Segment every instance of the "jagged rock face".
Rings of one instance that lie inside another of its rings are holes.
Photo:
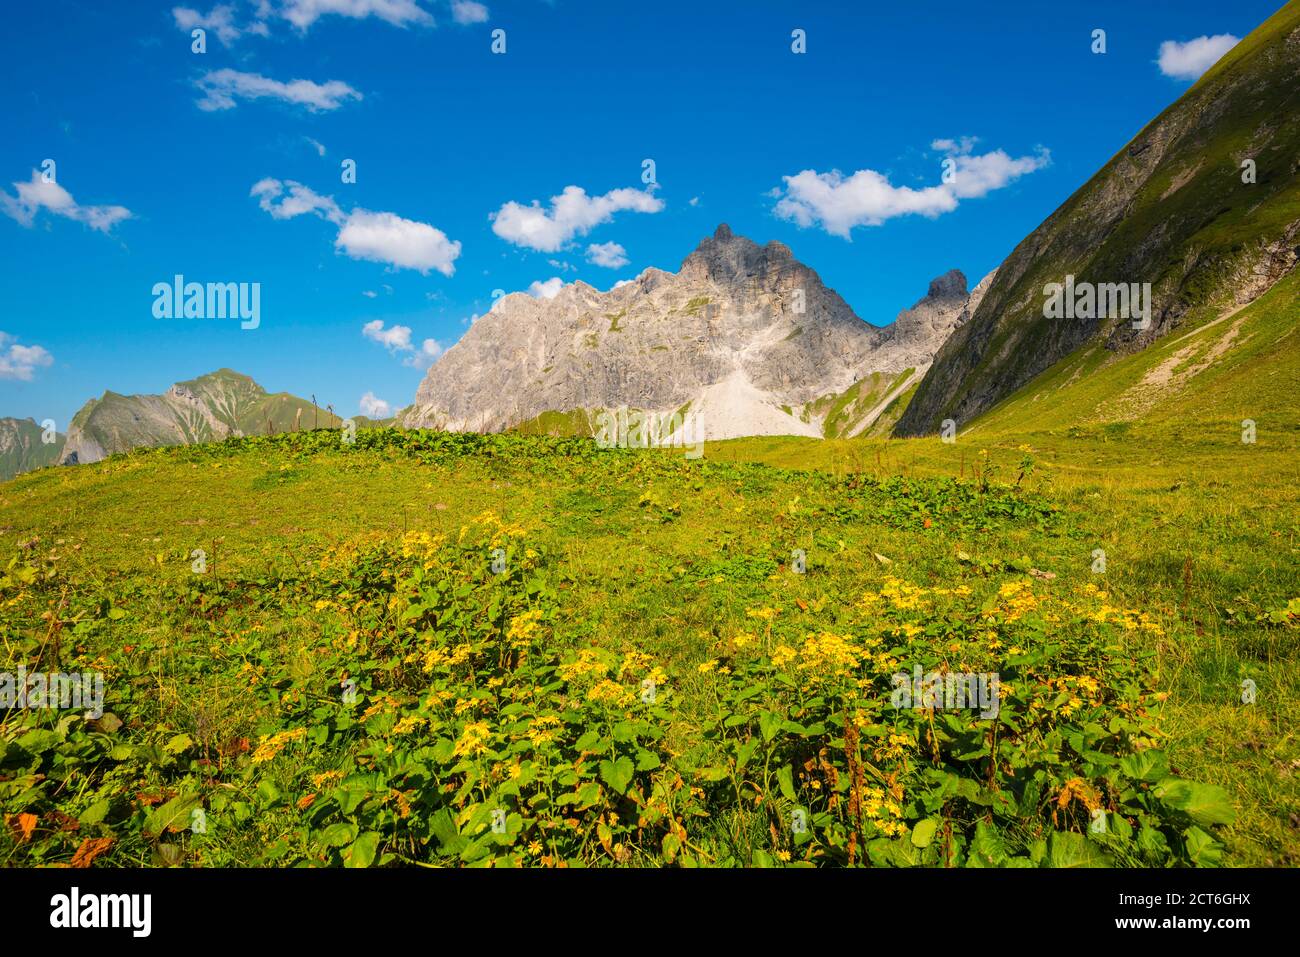
[[[63,464],[89,463],[139,446],[161,446],[216,441],[232,436],[338,424],[340,420],[324,410],[315,411],[310,402],[282,393],[270,395],[250,377],[225,369],[192,380],[178,383],[161,395],[122,395],[107,391],[100,399],[89,401],[72,420],[59,462]]]
[[[64,438],[63,434],[51,433],[52,442],[43,442],[44,430],[32,418],[22,419],[6,417],[0,419],[0,481],[5,481],[19,474],[56,463]]]
[[[1260,295],[1295,266],[1300,225],[1296,212],[1300,190],[1300,4],[1290,3],[1233,49],[1021,243],[1001,265],[978,310],[948,338],[897,425],[898,436],[937,432],[944,419],[954,419],[961,428],[1075,350],[1098,341],[1117,355],[1136,352],[1188,322],[1211,318]],[[1046,316],[1044,287],[1066,281],[1092,284],[1150,284],[1152,303],[1146,329],[1122,315],[1063,320]]]
[[[961,316],[967,302],[964,277],[955,271],[935,281],[928,296],[888,327],[877,328],[859,319],[845,301],[779,242],[758,245],[722,226],[686,258],[677,274],[649,268],[634,281],[603,293],[580,281],[564,286],[551,300],[518,293],[503,297],[430,369],[404,422],[408,426],[495,432],[547,413],[627,407],[669,413],[691,404],[708,438],[771,434],[821,435],[821,422],[816,415],[801,416],[798,411],[816,400],[840,394],[873,372],[891,374],[924,365]]]

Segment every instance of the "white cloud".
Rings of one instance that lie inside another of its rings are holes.
[[[470,0],[453,0],[451,5],[453,18],[458,24],[469,24],[486,22],[489,16],[488,9],[484,4]]]
[[[420,369],[426,369],[441,356],[444,350],[441,344],[432,339],[425,339],[418,350],[403,360],[403,365]]]
[[[583,188],[566,186],[561,195],[552,197],[549,209],[543,208],[537,200],[526,206],[513,201],[507,202],[492,216],[494,233],[513,244],[544,252],[557,252],[576,236],[584,235],[597,225],[610,221],[616,212],[628,210],[643,213],[656,213],[664,209],[664,203],[649,193],[629,188],[615,189],[601,196],[588,196]]]
[[[272,178],[266,178],[253,185],[250,195],[259,197],[259,207],[276,219],[288,219],[308,213],[314,213],[331,222],[341,224],[346,218],[333,199],[316,193],[308,187],[294,181],[283,182]]]
[[[698,196],[692,198],[688,201],[688,205],[692,207],[696,207],[699,205],[700,199]]]
[[[860,170],[846,178],[838,169],[824,174],[810,169],[784,178],[785,189],[777,188],[770,195],[778,199],[774,213],[803,227],[818,225],[833,235],[849,239],[852,229],[859,226],[877,226],[892,218],[912,214],[933,218],[956,209],[961,199],[979,198],[1049,164],[1051,154],[1041,146],[1034,155],[1014,159],[1002,150],[973,154],[974,138],[958,140],[935,140],[931,147],[944,153],[952,173],[950,181],[919,189],[891,184],[887,176],[873,170]]]
[[[371,299],[376,298],[378,294],[372,290],[364,290],[361,294],[366,297]]]
[[[391,353],[410,352],[414,348],[411,343],[411,327],[396,325],[386,328],[382,320],[376,319],[365,324],[362,328],[362,336],[384,345]]]
[[[613,241],[601,244],[592,244],[588,246],[586,255],[589,263],[606,268],[617,269],[627,265],[631,261],[627,258],[625,247]]]
[[[331,80],[321,84],[309,80],[297,79],[285,83],[256,74],[226,68],[205,74],[194,83],[204,95],[196,104],[204,111],[217,111],[235,108],[237,98],[252,100],[267,97],[303,107],[312,113],[335,110],[349,100],[362,98],[362,94],[343,81]]]
[[[1167,76],[1182,80],[1196,80],[1241,40],[1230,33],[1212,36],[1203,36],[1184,42],[1169,40],[1160,45],[1158,63],[1160,71]]]
[[[288,219],[310,213],[339,226],[334,246],[353,259],[385,263],[394,268],[411,268],[425,274],[432,268],[449,277],[455,273],[454,261],[459,257],[462,246],[432,225],[407,219],[390,212],[374,212],[357,207],[345,214],[332,197],[324,196],[299,183],[266,178],[253,185],[249,194],[258,197],[260,207],[275,219]]]
[[[416,269],[424,274],[432,268],[449,277],[455,273],[454,262],[461,252],[461,242],[451,240],[440,230],[428,224],[403,218],[391,212],[372,212],[362,209],[354,209],[341,228],[334,245],[355,259],[387,263],[395,267]]]
[[[323,144],[311,137],[304,137],[305,141],[315,149],[320,157],[324,157],[326,154],[326,148]]]
[[[403,27],[412,24],[432,26],[434,18],[414,0],[284,0],[279,15],[301,30],[306,30],[320,18],[329,15],[336,15],[357,19],[363,19],[372,16],[396,26]]]
[[[626,285],[632,284],[634,280],[623,279],[616,282],[614,284],[611,288],[611,291],[619,288]]]
[[[552,299],[557,296],[564,284],[560,277],[554,277],[545,281],[534,281],[527,289],[528,294],[538,299]]]
[[[265,37],[270,33],[264,20],[269,13],[269,7],[265,4],[259,5],[257,16],[253,21],[241,27],[236,21],[234,14],[234,7],[230,4],[217,4],[206,14],[200,13],[197,9],[179,6],[172,9],[172,13],[177,27],[188,33],[197,27],[215,33],[222,44],[228,47],[245,34],[250,34]]]
[[[435,340],[430,338],[424,339],[418,348],[411,342],[411,330],[409,326],[395,325],[386,328],[382,320],[376,319],[365,324],[362,328],[363,336],[384,346],[393,355],[404,355],[402,365],[424,370],[435,361],[444,351],[443,346]]]
[[[55,182],[45,182],[42,173],[33,169],[30,182],[14,182],[16,196],[0,190],[0,210],[24,226],[31,227],[39,210],[43,208],[54,214],[80,222],[93,229],[107,234],[116,223],[132,218],[132,213],[121,205],[95,205],[83,206],[77,203],[69,192]]]
[[[50,366],[53,361],[52,355],[40,345],[28,346],[18,344],[15,337],[5,332],[0,332],[0,379],[12,380],[31,381],[37,368]]]
[[[387,401],[377,398],[372,391],[368,391],[361,397],[359,405],[361,414],[370,418],[386,418],[391,415],[391,406]]]

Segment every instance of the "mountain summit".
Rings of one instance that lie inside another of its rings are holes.
[[[956,270],[934,281],[928,295],[887,327],[868,325],[783,243],[758,244],[721,225],[684,259],[677,274],[652,268],[604,293],[580,281],[562,287],[551,299],[517,293],[502,297],[427,373],[404,425],[454,430],[495,431],[564,414],[571,429],[586,431],[596,411],[626,407],[667,414],[687,408],[698,414],[707,439],[754,435],[851,435],[869,430],[927,367],[943,339],[970,313],[965,278]]]
[[[87,403],[72,419],[60,459],[61,464],[89,463],[138,446],[162,446],[217,441],[233,436],[321,425],[336,426],[341,420],[324,410],[316,410],[310,402],[285,393],[269,394],[251,378],[227,368],[176,384],[161,395],[122,395],[109,391]]]

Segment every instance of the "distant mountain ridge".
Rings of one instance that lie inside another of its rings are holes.
[[[603,293],[580,281],[563,286],[551,299],[519,293],[505,296],[429,369],[403,424],[450,430],[496,431],[565,417],[565,428],[582,433],[596,411],[624,407],[666,414],[686,410],[700,415],[705,437],[715,439],[749,435],[855,435],[870,428],[928,365],[945,337],[973,311],[964,276],[955,270],[932,282],[927,296],[885,328],[868,325],[781,242],[759,245],[722,225],[685,258],[677,274],[649,268],[634,280]]]
[[[31,418],[21,419],[6,417],[0,419],[0,481],[6,481],[21,473],[57,463],[66,437],[62,433],[52,432],[48,435],[53,441],[45,442],[46,430]]]
[[[87,403],[72,419],[59,460],[61,464],[89,463],[136,447],[190,444],[220,440],[228,437],[319,426],[336,427],[343,421],[326,410],[314,407],[311,402],[285,393],[269,394],[249,376],[224,368],[195,379],[177,383],[161,395],[123,395],[109,391]]]

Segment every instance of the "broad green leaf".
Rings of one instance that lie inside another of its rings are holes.
[[[152,812],[146,821],[144,829],[148,835],[158,837],[168,829],[179,831],[190,826],[191,812],[201,805],[201,795],[191,794],[177,797],[167,802]]]
[[[1235,812],[1226,791],[1218,786],[1177,778],[1166,778],[1156,786],[1155,793],[1166,805],[1185,813],[1199,824],[1226,824],[1235,819]]]
[[[913,827],[910,838],[913,846],[920,848],[927,847],[932,841],[937,830],[939,822],[933,818],[928,818],[920,821]]]
[[[360,835],[343,854],[345,866],[351,868],[368,868],[374,861],[380,839],[379,833],[373,831],[369,831]]]
[[[620,756],[614,762],[607,759],[600,761],[599,772],[602,780],[613,790],[621,795],[625,792],[633,777],[635,770],[633,763],[627,756]]]

